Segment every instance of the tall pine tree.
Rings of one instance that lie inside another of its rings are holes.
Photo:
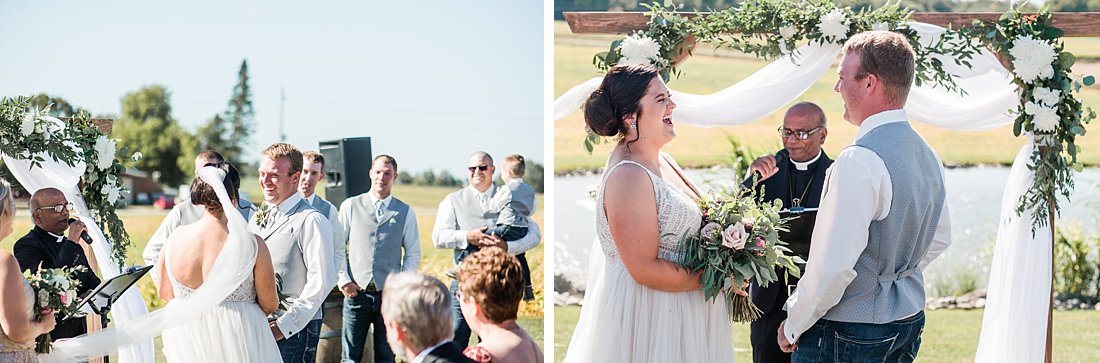
[[[216,115],[197,130],[201,148],[214,150],[220,153],[229,161],[237,166],[241,166],[241,157],[249,144],[249,139],[253,132],[254,110],[248,72],[247,60],[243,60],[238,73],[238,81],[234,88],[226,111],[221,115]]]

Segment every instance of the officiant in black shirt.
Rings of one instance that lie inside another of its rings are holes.
[[[758,178],[757,191],[763,189],[765,202],[780,199],[784,209],[818,208],[826,171],[833,161],[821,150],[827,135],[825,115],[820,107],[810,102],[801,102],[788,109],[784,117],[783,124],[778,130],[785,147],[776,154],[758,158],[752,163],[750,176],[742,183],[745,188],[752,188],[753,174]],[[754,363],[791,362],[791,354],[782,352],[778,347],[777,334],[779,326],[788,316],[782,308],[798,279],[791,277],[788,281],[780,280],[763,289],[754,282],[750,287],[750,298],[763,313],[761,318],[751,323],[751,340]],[[811,235],[814,226],[815,212],[782,214],[786,217],[797,217],[789,223],[790,232],[780,233],[780,239],[788,243],[792,253],[808,258]],[[783,271],[776,271],[778,276],[784,276]]]
[[[33,220],[35,227],[26,235],[18,240],[14,246],[14,254],[22,270],[37,272],[40,267],[46,269],[79,266],[84,266],[88,270],[76,273],[74,277],[82,283],[75,291],[82,296],[99,285],[100,281],[92,267],[97,265],[89,263],[89,256],[94,258],[90,245],[81,241],[81,233],[85,231],[85,225],[79,221],[69,222],[72,206],[60,190],[52,188],[46,188],[35,192],[31,198],[30,205]],[[59,323],[51,333],[51,340],[79,336],[86,332],[85,318],[74,318]]]

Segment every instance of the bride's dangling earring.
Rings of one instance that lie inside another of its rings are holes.
[[[630,123],[632,124],[630,125],[631,129],[636,129],[637,127],[637,122],[635,121]]]

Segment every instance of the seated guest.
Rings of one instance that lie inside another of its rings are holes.
[[[464,357],[451,340],[453,336],[451,300],[451,295],[447,287],[437,279],[417,272],[403,272],[389,276],[383,290],[383,297],[381,309],[386,330],[386,336],[393,351],[405,361],[416,363],[473,363],[471,359]]]
[[[43,311],[42,318],[38,321],[31,320],[35,293],[23,277],[17,262],[12,254],[0,249],[0,301],[4,301],[0,309],[0,362],[39,362],[34,349],[36,336],[50,332],[54,327],[56,322],[51,311]],[[12,233],[15,210],[11,187],[6,181],[0,178],[0,241]]]
[[[516,322],[518,309],[524,290],[524,278],[522,268],[518,259],[499,248],[486,248],[472,254],[461,263],[458,273],[459,287],[459,301],[462,313],[472,329],[481,339],[481,343],[466,349],[465,354],[479,363],[539,362],[543,361],[543,355],[539,347],[523,329]]]
[[[94,272],[97,266],[91,247],[88,243],[78,242],[86,227],[82,222],[75,220],[70,224],[69,219],[73,206],[59,189],[45,188],[35,192],[31,197],[30,206],[35,227],[26,235],[18,240],[14,246],[14,254],[21,270],[29,270],[35,274],[40,268],[47,269],[82,266],[87,270],[75,273],[74,277],[82,283],[76,291],[81,296],[98,286],[101,282]],[[86,318],[73,318],[59,323],[51,333],[51,340],[75,337],[86,333]]]

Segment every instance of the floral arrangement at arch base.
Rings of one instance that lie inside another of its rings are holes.
[[[41,166],[45,159],[43,155],[71,166],[83,161],[87,168],[79,183],[82,197],[88,206],[91,216],[81,216],[93,218],[102,228],[112,247],[110,258],[117,266],[124,266],[127,252],[133,244],[116,212],[116,207],[124,193],[121,176],[126,169],[116,157],[118,153],[117,140],[111,139],[90,121],[87,115],[82,113],[73,119],[60,125],[47,119],[49,109],[30,110],[30,99],[26,97],[6,98],[0,99],[0,152],[12,158],[29,161],[32,169]],[[140,160],[140,153],[135,153],[134,161]],[[124,149],[120,151],[124,154],[129,150]]]
[[[1077,58],[1071,53],[1064,51],[1061,30],[1051,25],[1052,15],[1045,7],[1035,14],[1023,14],[1017,9],[1006,12],[998,21],[987,24],[976,19],[971,27],[964,29],[972,38],[976,39],[996,53],[1013,76],[1013,82],[1019,89],[1021,102],[1015,111],[1016,117],[1013,126],[1014,135],[1029,134],[1036,144],[1028,165],[1034,175],[1032,186],[1021,198],[1017,208],[1018,215],[1029,209],[1035,209],[1032,222],[1033,229],[1046,225],[1050,219],[1058,214],[1060,207],[1050,199],[1059,195],[1068,199],[1074,186],[1072,171],[1081,171],[1084,165],[1076,159],[1082,148],[1075,141],[1076,137],[1085,134],[1085,125],[1097,116],[1090,107],[1085,107],[1076,95],[1083,86],[1092,86],[1095,81],[1093,76],[1076,75],[1070,71]]]
[[[701,271],[700,282],[703,291],[708,301],[720,297],[725,301],[731,322],[750,322],[759,318],[763,312],[748,298],[734,293],[745,281],[753,280],[760,286],[765,287],[780,280],[776,268],[784,268],[786,272],[782,277],[786,282],[786,275],[800,277],[800,267],[806,263],[801,257],[792,255],[792,251],[779,239],[778,232],[787,230],[785,224],[790,220],[779,215],[782,205],[780,200],[764,201],[763,196],[754,190],[736,191],[731,192],[711,193],[701,198],[698,202],[703,214],[699,233],[682,235],[679,252],[681,260],[679,264],[694,273]]]

